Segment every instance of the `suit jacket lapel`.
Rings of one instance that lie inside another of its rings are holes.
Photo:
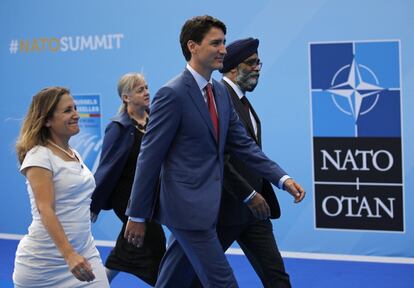
[[[238,96],[231,86],[226,82],[222,81],[228,89],[230,93],[234,107],[237,112],[249,135],[259,144],[252,125],[249,113],[246,110],[243,104]]]
[[[261,148],[261,125],[260,120],[257,114],[254,109],[249,100],[246,101],[249,103],[250,111],[252,114],[256,122],[257,130],[257,136],[255,135],[253,126],[250,128],[252,128],[251,133],[252,131],[254,138],[258,141],[256,141],[259,145]],[[248,115],[248,113],[245,114],[249,116],[249,119],[250,117],[250,115]],[[250,119],[250,123],[251,123],[251,119]],[[240,103],[242,102],[240,101],[239,101]],[[244,108],[243,110],[245,110]]]
[[[192,100],[199,111],[202,117],[206,123],[213,138],[215,139],[215,132],[210,115],[208,109],[207,104],[204,100],[204,98],[195,80],[191,74],[188,70],[184,70],[184,79],[188,89],[187,93],[189,94]],[[219,124],[220,122],[220,118],[219,119]],[[219,116],[220,117],[220,114],[218,114]]]

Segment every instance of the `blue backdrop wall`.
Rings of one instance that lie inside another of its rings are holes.
[[[264,64],[259,85],[251,96],[251,101],[262,119],[265,152],[300,182],[309,193],[301,205],[294,205],[286,192],[277,191],[282,208],[282,218],[274,222],[274,230],[281,250],[286,251],[405,257],[414,257],[414,195],[413,154],[414,138],[413,100],[414,86],[414,38],[412,33],[414,4],[410,1],[357,0],[341,1],[270,1],[260,0],[252,2],[228,1],[135,1],[131,0],[107,1],[63,1],[41,0],[37,1],[7,0],[0,3],[0,73],[2,104],[0,108],[1,154],[0,231],[2,235],[25,234],[31,218],[24,178],[19,174],[14,148],[22,118],[26,112],[32,96],[43,87],[57,85],[69,87],[74,95],[81,97],[90,95],[97,101],[96,116],[90,132],[100,136],[110,117],[116,113],[120,103],[116,91],[117,79],[126,72],[136,71],[145,73],[152,95],[165,82],[184,69],[185,63],[178,41],[179,30],[186,19],[195,15],[210,14],[224,21],[228,27],[227,41],[252,36],[260,39],[259,54]],[[95,239],[114,240],[121,226],[112,212],[104,212],[93,228]],[[99,137],[93,140],[94,158],[99,154]],[[382,107],[373,119],[362,122],[376,107]],[[329,112],[331,108],[344,113],[337,117]],[[349,125],[352,133],[344,133]],[[85,118],[94,116],[85,112]],[[393,174],[387,175],[390,166]],[[380,99],[392,99],[385,103]]]

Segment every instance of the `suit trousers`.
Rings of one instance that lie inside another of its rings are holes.
[[[240,246],[259,277],[264,287],[290,288],[291,286],[288,273],[286,273],[283,260],[277,246],[273,232],[273,228],[270,219],[262,220],[252,219],[249,224],[239,225],[233,225],[229,226],[219,225],[217,229],[218,236],[224,250],[228,249],[234,241],[237,241]]]
[[[188,265],[188,258],[201,283],[206,288],[234,288],[238,286],[232,270],[223,252],[223,250],[217,237],[217,233],[215,228],[204,230],[185,230],[168,227],[175,239],[171,243],[161,263],[159,276],[155,287],[171,288],[176,287],[184,287],[189,286],[184,283],[190,283],[194,273],[187,273],[192,269]]]

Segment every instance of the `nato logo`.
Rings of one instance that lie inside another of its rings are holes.
[[[404,231],[402,164],[401,147],[401,120],[400,41],[355,41],[335,43],[311,43],[309,47],[311,79],[311,101],[313,144],[315,202],[315,223],[317,228],[325,228],[355,230]]]

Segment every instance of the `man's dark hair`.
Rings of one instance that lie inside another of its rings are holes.
[[[225,24],[216,18],[208,15],[202,16],[197,16],[190,19],[185,22],[181,30],[180,37],[180,43],[182,50],[182,52],[187,62],[191,59],[191,54],[187,46],[188,41],[192,40],[198,44],[200,44],[204,37],[209,31],[213,27],[217,28],[222,30],[225,35],[226,33],[226,28]]]

